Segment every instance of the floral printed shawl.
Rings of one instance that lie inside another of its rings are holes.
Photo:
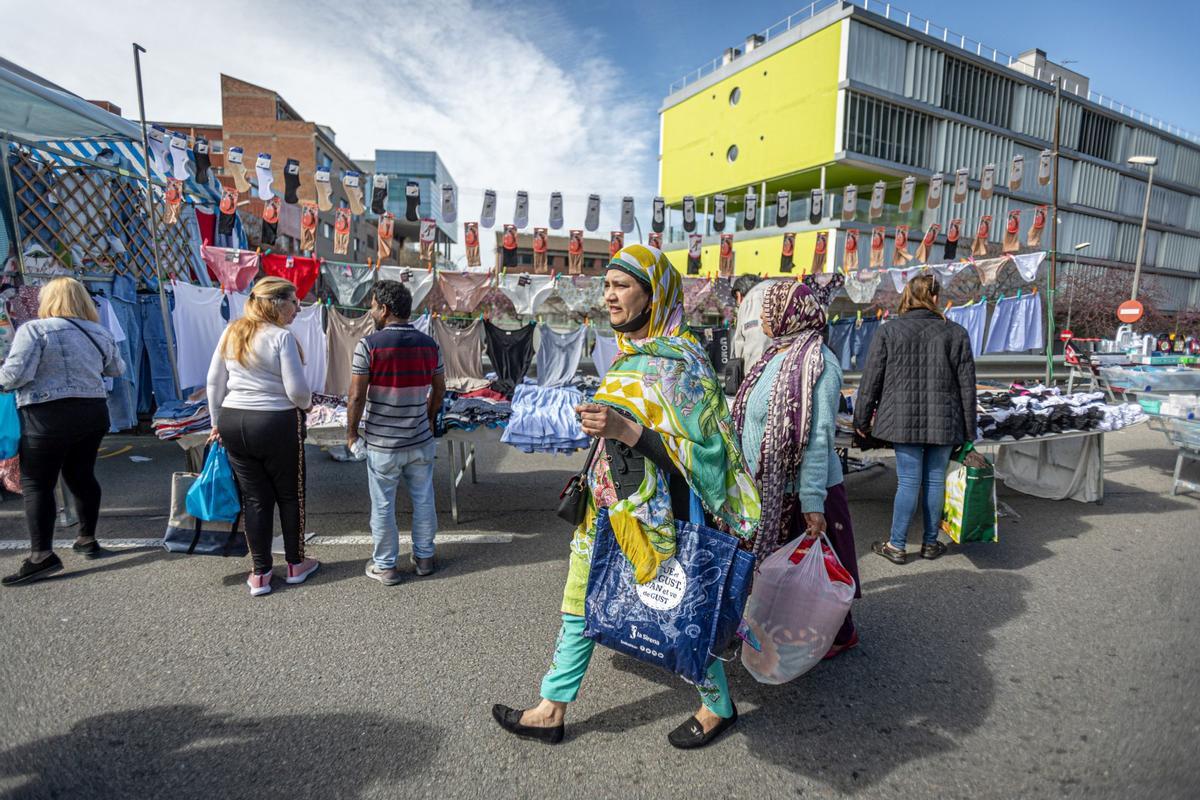
[[[661,251],[639,244],[623,248],[612,259],[652,287],[651,314],[648,337],[636,340],[619,333],[617,339],[620,354],[595,396],[595,401],[625,410],[639,423],[661,435],[667,451],[706,510],[742,539],[753,537],[760,515],[758,492],[740,454],[727,404],[707,354],[683,322],[682,279]],[[632,565],[639,584],[654,579],[660,564],[675,555],[675,530],[667,477],[646,460],[646,477],[641,487],[629,498],[615,499],[607,462],[602,456],[593,463],[590,479],[593,500],[609,507],[609,517],[619,546]],[[595,514],[590,512],[584,525],[594,537]]]

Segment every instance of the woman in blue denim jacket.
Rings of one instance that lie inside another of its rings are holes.
[[[19,450],[25,513],[31,540],[31,554],[16,573],[1,579],[5,586],[35,581],[62,570],[62,562],[52,549],[56,504],[53,491],[60,475],[74,496],[81,528],[73,550],[91,558],[101,553],[95,534],[101,501],[101,489],[93,471],[100,443],[109,426],[104,378],[123,374],[125,366],[113,337],[99,322],[95,305],[82,283],[64,276],[48,282],[39,293],[39,319],[27,322],[18,329],[8,356],[0,369],[0,391],[16,391],[22,429]]]

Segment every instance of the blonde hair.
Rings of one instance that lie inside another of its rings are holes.
[[[39,318],[77,318],[99,323],[99,318],[95,304],[83,284],[71,277],[58,277],[48,282],[39,292]]]
[[[907,284],[900,298],[899,313],[902,314],[918,308],[931,311],[944,319],[944,315],[937,303],[937,299],[940,293],[940,285],[934,276],[926,274],[914,277]]]
[[[246,360],[255,336],[263,325],[272,324],[281,327],[285,326],[282,315],[282,304],[295,298],[296,286],[284,278],[271,276],[263,278],[256,282],[246,303],[243,317],[230,323],[224,338],[222,348],[222,357],[235,359],[243,366],[247,366]],[[303,349],[297,341],[302,363],[304,359]]]

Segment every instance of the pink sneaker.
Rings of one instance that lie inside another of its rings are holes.
[[[316,559],[306,557],[303,561],[297,564],[288,564],[288,574],[286,580],[287,584],[299,584],[304,582],[313,573],[317,570],[320,564]]]
[[[251,572],[247,580],[251,596],[258,596],[267,594],[272,591],[271,583],[273,575],[273,570],[269,570],[267,573],[259,575]]]

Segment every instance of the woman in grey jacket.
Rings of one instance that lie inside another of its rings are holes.
[[[2,579],[4,586],[32,582],[62,570],[62,562],[52,549],[56,505],[53,491],[60,475],[74,496],[81,529],[72,549],[93,558],[101,552],[95,535],[102,493],[93,471],[100,443],[109,426],[104,378],[123,374],[125,366],[112,335],[99,322],[95,305],[82,283],[64,276],[50,281],[39,293],[39,318],[18,327],[9,355],[0,369],[0,390],[16,391],[22,429],[19,450],[25,516],[31,540],[31,554],[17,572]]]
[[[968,334],[962,326],[946,320],[938,307],[939,284],[933,275],[920,275],[910,280],[901,297],[898,318],[880,328],[871,345],[854,410],[854,426],[861,436],[871,435],[894,444],[898,484],[889,541],[873,542],[872,551],[900,565],[907,561],[907,530],[919,501],[923,511],[924,533],[921,557],[934,560],[947,550],[937,539],[943,509],[946,467],[953,448],[977,437],[975,367]]]

